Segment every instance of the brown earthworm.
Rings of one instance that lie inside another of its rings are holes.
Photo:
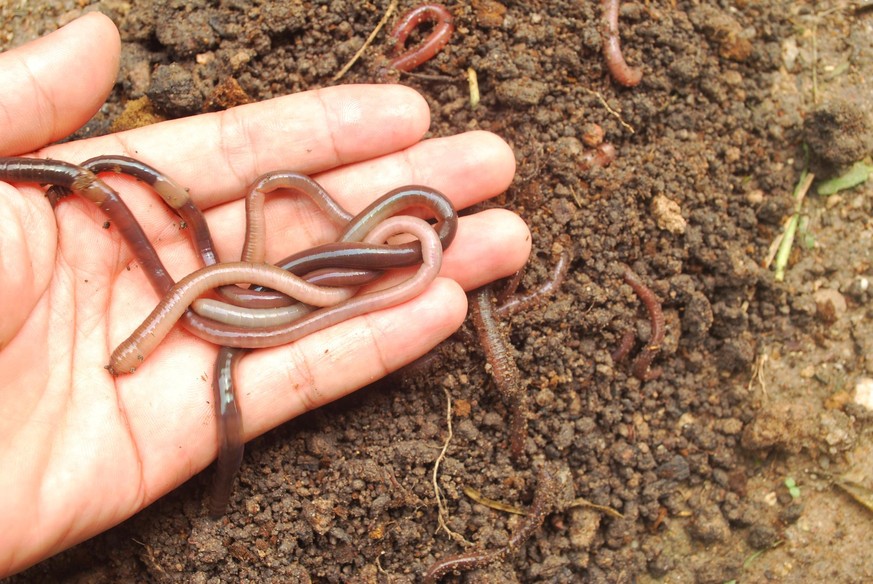
[[[192,303],[191,308],[197,315],[218,322],[242,328],[260,328],[288,323],[310,313],[314,308],[309,305],[298,302],[289,306],[285,306],[270,308],[251,308],[243,306],[237,306],[209,298],[198,298]]]
[[[640,83],[643,71],[639,68],[632,68],[626,63],[621,50],[618,21],[620,0],[601,0],[602,16],[602,22],[603,52],[607,67],[613,79],[622,86],[633,87]]]
[[[331,221],[340,226],[346,225],[353,217],[334,200],[316,181],[305,175],[294,172],[272,172],[259,177],[251,188],[245,200],[246,212],[246,235],[241,260],[247,262],[263,262],[265,257],[266,235],[264,216],[264,200],[267,193],[279,189],[290,189],[307,195]]]
[[[228,262],[202,268],[190,274],[175,284],[141,325],[113,351],[107,369],[114,375],[132,373],[170,331],[175,323],[183,316],[194,299],[213,288],[240,282],[248,282],[273,288],[308,304],[319,306],[330,306],[346,300],[352,292],[348,289],[314,286],[301,278],[269,264],[255,264],[244,262]]]
[[[485,567],[503,559],[511,554],[516,553],[535,531],[541,527],[546,517],[554,511],[558,501],[559,481],[548,471],[542,470],[539,475],[533,502],[530,510],[525,518],[503,547],[493,550],[472,550],[461,554],[449,556],[437,561],[430,566],[422,580],[423,584],[434,584],[448,574],[453,572],[457,573]]]
[[[199,298],[191,304],[192,311],[202,317],[226,324],[243,328],[261,328],[289,323],[311,312],[314,308],[299,301],[289,306],[281,306],[270,308],[254,308],[246,306],[238,306],[210,298]],[[321,286],[340,287],[358,287],[372,281],[382,273],[371,270],[339,269],[323,269],[307,274],[304,278],[307,282]]]
[[[527,418],[528,410],[527,395],[521,383],[521,374],[512,355],[513,348],[509,342],[506,330],[496,317],[495,296],[492,285],[487,285],[474,292],[471,307],[473,323],[486,356],[487,361],[491,366],[491,373],[495,384],[510,411],[510,451],[514,459],[520,457],[523,452],[527,433]]]
[[[635,360],[632,369],[634,376],[643,381],[655,379],[661,375],[661,369],[650,370],[651,363],[660,350],[665,337],[665,321],[660,301],[650,288],[646,286],[629,266],[621,264],[622,273],[624,280],[634,291],[643,303],[649,314],[651,325],[651,335],[648,343],[642,350]]]
[[[398,21],[392,30],[389,36],[394,39],[394,55],[389,64],[392,68],[406,72],[410,71],[432,58],[448,43],[454,30],[452,15],[443,5],[432,3],[420,5],[405,13]],[[422,23],[428,21],[433,23],[433,29],[419,45],[405,49],[405,44],[412,31]]]
[[[522,296],[514,295],[515,289],[505,291],[500,294],[496,308],[496,312],[499,317],[507,317],[528,309],[544,298],[552,294],[558,290],[566,277],[571,263],[571,257],[568,250],[564,249],[559,255],[558,259],[549,278],[534,290]],[[514,286],[517,287],[517,281]]]
[[[173,286],[174,282],[162,263],[141,227],[128,208],[115,191],[93,173],[85,168],[61,161],[25,158],[0,158],[0,179],[16,182],[26,182],[57,185],[74,192],[96,204],[113,223],[135,254],[155,291],[161,294]]]
[[[277,263],[284,269],[298,273],[305,273],[324,266],[339,268],[384,269],[414,265],[420,261],[420,243],[416,241],[400,245],[380,246],[358,243],[373,226],[388,217],[420,207],[436,218],[438,233],[444,250],[451,243],[457,231],[457,213],[449,200],[440,192],[425,186],[411,185],[392,190],[373,202],[350,221],[340,236],[338,243],[324,245],[292,255]],[[284,296],[269,296],[269,291],[255,290],[256,296],[243,288],[232,287],[219,290],[222,297],[230,303],[254,308],[284,306],[290,304]],[[307,263],[307,268],[300,263]]]

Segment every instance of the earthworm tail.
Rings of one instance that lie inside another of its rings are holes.
[[[550,472],[543,470],[539,474],[537,487],[531,509],[522,523],[510,537],[506,545],[501,548],[492,551],[476,550],[444,558],[431,565],[421,581],[425,584],[434,584],[448,574],[453,572],[457,573],[485,567],[503,559],[511,554],[516,553],[535,531],[541,527],[546,517],[555,510],[560,483]]]
[[[214,368],[213,392],[219,448],[216,464],[216,471],[209,497],[209,513],[211,517],[217,518],[224,514],[232,491],[235,477],[240,467],[244,450],[244,437],[241,413],[233,389],[233,379],[238,363],[247,352],[245,349],[222,347],[219,351]]]

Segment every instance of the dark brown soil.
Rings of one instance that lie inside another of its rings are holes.
[[[446,394],[451,394],[454,435],[438,473],[453,530],[486,549],[504,545],[520,519],[471,501],[461,489],[472,486],[487,497],[523,507],[531,502],[537,468],[547,463],[568,478],[558,511],[507,561],[447,582],[857,582],[873,580],[873,514],[832,483],[841,474],[873,488],[871,416],[855,389],[873,374],[873,234],[871,184],[823,199],[810,193],[804,204],[805,224],[782,284],[762,265],[793,206],[792,193],[804,163],[803,141],[814,146],[813,169],[820,173],[870,154],[873,71],[873,10],[853,10],[854,3],[771,0],[623,2],[621,13],[622,41],[628,61],[645,69],[641,85],[625,90],[609,80],[600,51],[599,2],[475,0],[449,4],[458,28],[447,49],[416,72],[399,78],[425,95],[433,110],[433,136],[483,128],[503,136],[515,149],[519,170],[512,188],[494,204],[517,210],[533,228],[535,250],[523,282],[530,289],[546,279],[561,248],[572,252],[571,271],[557,296],[513,318],[511,338],[532,406],[525,456],[516,463],[508,455],[507,408],[494,389],[470,329],[461,331],[419,366],[279,428],[249,444],[229,514],[217,524],[203,517],[201,502],[208,472],[110,531],[34,567],[11,581],[119,582],[137,581],[415,582],[435,559],[463,549],[438,528],[432,469],[447,435]],[[117,22],[124,40],[122,68],[112,100],[82,135],[326,86],[381,19],[389,1],[124,0],[15,1],[0,6],[0,43],[11,47],[52,30],[87,10],[102,10]],[[632,376],[630,362],[613,363],[611,354],[628,328],[649,335],[646,313],[616,264],[629,264],[664,302],[668,334],[656,363],[663,375],[644,383]],[[584,169],[586,124],[600,124],[619,155],[609,167]],[[376,82],[376,57],[389,46],[384,31],[341,83]],[[482,103],[471,109],[466,70],[477,71]],[[621,512],[621,519],[591,508],[567,506],[577,496]],[[801,488],[792,495],[784,483],[789,477]]]

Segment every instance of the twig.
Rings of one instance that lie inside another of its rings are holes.
[[[777,282],[784,281],[785,271],[793,244],[796,232],[800,219],[800,214],[804,199],[815,177],[814,173],[809,173],[804,171],[794,193],[795,205],[795,212],[786,225],[779,247],[776,254],[774,263],[775,273],[774,277]]]
[[[610,114],[617,118],[620,124],[628,130],[632,134],[636,133],[635,132],[634,128],[624,121],[619,112],[618,112],[611,107],[601,93],[587,88],[582,88],[588,93],[596,97]]]
[[[342,78],[348,70],[352,67],[375,38],[390,17],[397,6],[398,0],[391,0],[391,1],[385,13],[374,29],[370,34],[364,43],[351,59],[331,80],[335,82]]]
[[[448,512],[445,502],[441,494],[438,484],[438,473],[440,465],[445,456],[451,440],[453,436],[452,421],[452,407],[451,396],[448,389],[444,388],[444,392],[446,396],[447,404],[446,421],[447,419],[447,436],[441,451],[434,464],[432,476],[432,482],[438,509],[438,527],[437,532],[442,528],[454,541],[468,546],[473,544],[458,533],[449,528],[447,524]]]

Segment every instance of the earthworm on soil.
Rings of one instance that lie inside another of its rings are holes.
[[[520,457],[523,452],[525,440],[527,436],[527,421],[528,409],[527,394],[521,384],[521,374],[511,353],[512,349],[505,327],[496,318],[495,295],[491,284],[477,290],[473,295],[473,302],[471,308],[473,323],[486,356],[487,361],[491,366],[491,373],[498,390],[502,396],[510,411],[510,451],[514,459]]]
[[[626,62],[621,51],[618,21],[620,0],[601,0],[603,36],[603,53],[609,71],[613,79],[622,86],[633,87],[640,83],[643,71],[639,68],[632,68]]]
[[[569,269],[571,257],[568,249],[563,249],[549,278],[534,290],[522,296],[514,295],[519,282],[515,278],[523,272],[519,271],[512,279],[505,290],[500,294],[496,308],[497,315],[501,317],[508,317],[531,307],[541,300],[557,291],[563,282]]]
[[[429,567],[422,580],[423,584],[435,584],[442,578],[451,572],[458,573],[485,567],[502,560],[521,549],[522,545],[541,527],[546,517],[555,510],[558,498],[559,482],[549,471],[544,470],[539,473],[537,486],[531,508],[522,523],[510,537],[506,545],[493,551],[475,550],[456,555],[449,556],[437,561]]]
[[[661,368],[650,370],[651,363],[660,350],[665,337],[665,321],[660,301],[649,287],[645,285],[629,266],[621,264],[624,281],[631,287],[644,304],[649,315],[651,323],[651,335],[648,343],[642,350],[634,362],[632,369],[634,376],[643,381],[655,379],[661,375]]]
[[[389,66],[400,71],[408,72],[434,57],[449,41],[454,30],[452,15],[443,5],[432,3],[427,3],[414,8],[403,15],[392,30],[389,36],[394,39],[394,55],[390,61]],[[420,44],[405,50],[405,43],[412,31],[424,22],[433,22],[433,29]]]

